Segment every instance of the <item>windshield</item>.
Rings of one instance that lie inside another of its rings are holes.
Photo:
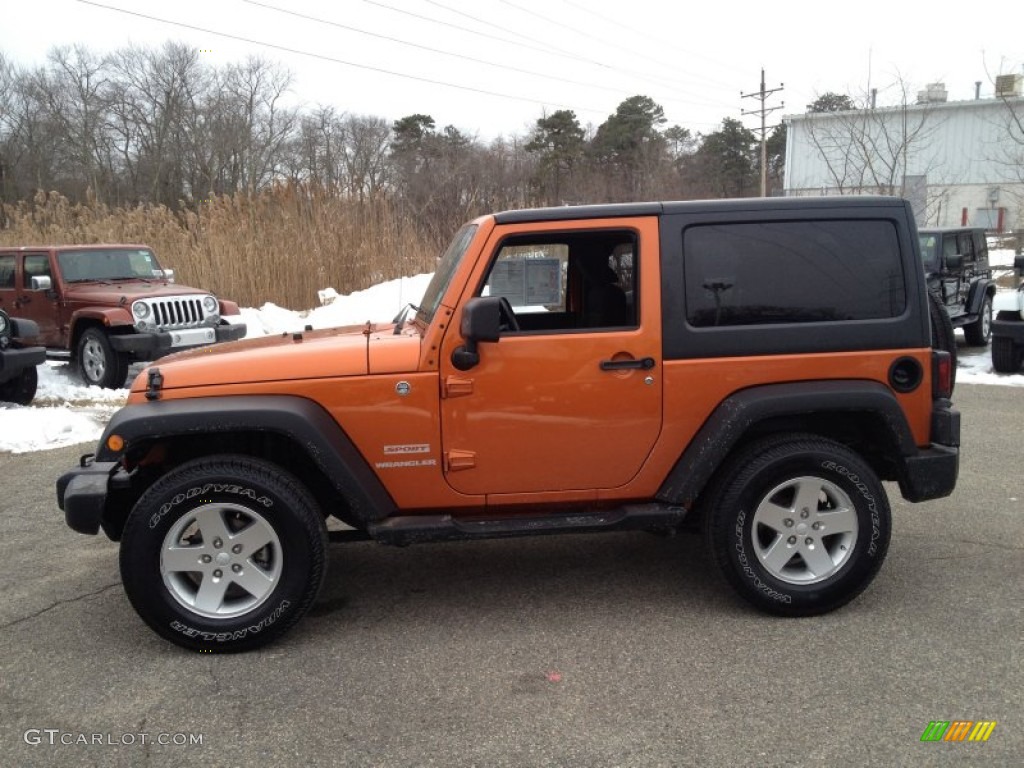
[[[477,230],[477,224],[466,224],[456,235],[441,259],[420,303],[418,317],[423,319],[425,323],[430,324],[450,283],[453,276]]]
[[[163,277],[159,265],[152,251],[147,249],[127,248],[112,248],[96,250],[65,251],[58,254],[58,261],[63,278],[66,282],[138,279],[150,280]]]

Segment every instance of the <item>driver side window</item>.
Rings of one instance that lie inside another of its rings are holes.
[[[479,296],[504,296],[512,307],[521,333],[563,332],[569,330],[597,330],[638,326],[638,308],[636,281],[637,236],[635,232],[626,230],[601,230],[508,237],[500,245]]]

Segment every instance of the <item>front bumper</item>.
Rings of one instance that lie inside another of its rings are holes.
[[[77,532],[93,535],[98,533],[102,522],[107,500],[110,479],[119,466],[118,462],[95,462],[92,455],[82,456],[79,467],[66,472],[58,479],[56,488],[58,505],[64,512],[67,525]]]
[[[24,369],[34,367],[46,361],[46,351],[44,347],[27,347],[25,348],[9,348],[0,352],[0,383],[9,380],[20,374]]]
[[[121,335],[112,335],[108,337],[112,347],[115,351],[132,354],[138,360],[153,360],[170,353],[195,347],[237,340],[243,338],[246,332],[246,324],[242,324],[224,324],[213,327],[205,327],[159,332],[137,332]]]

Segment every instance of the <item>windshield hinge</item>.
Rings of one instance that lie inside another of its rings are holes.
[[[442,394],[442,398],[452,398],[471,395],[474,389],[474,380],[462,378],[454,376],[448,376],[443,383]]]

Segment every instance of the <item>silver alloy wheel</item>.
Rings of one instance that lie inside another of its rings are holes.
[[[992,307],[990,301],[985,301],[983,304],[981,316],[981,335],[987,344],[991,336],[992,312]]]
[[[94,337],[88,337],[82,346],[81,364],[84,374],[88,381],[93,383],[101,381],[105,375],[107,362],[105,352],[99,340]]]
[[[834,575],[849,560],[857,540],[859,526],[856,509],[849,496],[835,484],[819,477],[803,476],[788,480],[769,491],[757,505],[750,534],[754,549],[761,564],[772,576],[786,583],[802,585],[818,583]]]
[[[259,606],[270,596],[281,577],[283,565],[281,543],[275,530],[259,512],[238,504],[219,503],[200,506],[178,520],[165,536],[161,549],[160,570],[163,581],[172,597],[187,610],[207,618],[231,618],[243,615]]]

